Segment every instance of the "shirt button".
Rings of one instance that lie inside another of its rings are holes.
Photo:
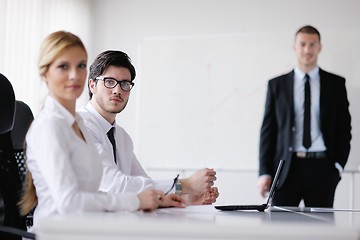
[[[296,129],[294,125],[292,128],[292,132],[295,132]]]
[[[291,147],[289,147],[289,151],[292,152],[293,150],[293,148]]]

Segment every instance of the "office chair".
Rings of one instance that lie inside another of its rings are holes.
[[[25,137],[28,130],[32,121],[33,121],[34,117],[30,108],[28,105],[21,101],[16,101],[16,107],[14,125],[11,134],[12,141],[16,162],[17,162],[20,175],[21,183],[25,180],[26,173],[25,154]]]
[[[18,167],[19,175],[22,185],[23,185],[26,176],[26,172],[27,168],[26,169],[25,152],[25,140],[26,134],[30,126],[30,125],[34,118],[33,114],[29,106],[25,103],[21,101],[16,101],[15,119],[13,128],[11,132],[11,136],[13,145],[15,159]],[[31,227],[33,224],[33,211],[31,211],[27,217],[25,222],[27,227]]]
[[[13,127],[15,114],[15,95],[11,84],[5,76],[0,73],[0,92],[1,90],[0,99],[0,109],[3,114],[1,114],[0,123],[0,134],[4,134],[7,133],[11,131]]]
[[[18,204],[20,197],[22,186],[22,184],[18,168],[15,158],[11,132],[14,126],[16,107],[15,95],[11,84],[4,75],[0,74],[0,111],[1,115],[0,122],[0,189],[4,205],[4,220],[2,225],[0,225],[0,239],[22,239],[22,237],[31,239],[35,239],[35,234],[26,232],[26,217],[21,216],[20,213]]]

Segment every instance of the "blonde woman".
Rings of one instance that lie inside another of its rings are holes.
[[[102,175],[102,165],[96,149],[88,136],[82,121],[75,111],[76,100],[82,94],[87,74],[87,52],[81,40],[74,34],[62,31],[51,33],[43,42],[40,50],[39,67],[40,76],[47,86],[49,91],[43,108],[33,122],[27,134],[26,139],[27,148],[26,152],[28,169],[31,174],[33,182],[29,177],[27,187],[21,203],[22,213],[26,214],[36,205],[34,216],[34,227],[40,218],[52,215],[90,211],[153,210],[161,204],[164,195],[161,191],[153,190],[147,190],[138,194],[132,193],[109,194],[98,191]],[[174,201],[182,201],[182,199],[174,197]]]

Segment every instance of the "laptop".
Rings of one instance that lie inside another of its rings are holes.
[[[267,201],[266,203],[259,205],[229,205],[215,206],[216,209],[224,211],[228,211],[245,210],[256,210],[260,212],[262,212],[270,206],[272,202],[272,199],[276,190],[281,174],[285,160],[280,160],[274,179],[271,186]]]

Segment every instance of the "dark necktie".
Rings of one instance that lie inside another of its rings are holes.
[[[303,145],[307,150],[311,145],[311,102],[310,89],[310,85],[309,80],[310,78],[308,74],[306,74],[304,78],[305,80],[305,85],[304,90],[305,88],[304,101],[304,117],[303,136]]]
[[[114,133],[115,127],[112,127],[107,133],[107,135],[112,145],[113,149],[113,154],[115,163],[117,163],[116,156],[116,143],[114,137]]]

